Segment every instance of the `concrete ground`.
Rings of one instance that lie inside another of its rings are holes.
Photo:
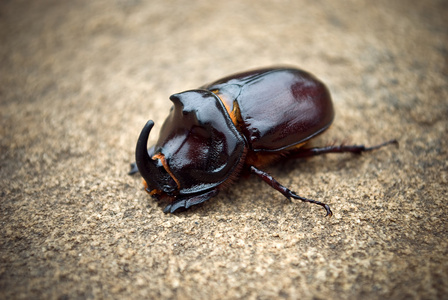
[[[448,187],[448,84],[448,6],[446,1],[360,1],[232,1],[50,1],[13,1],[0,1],[0,223],[0,298],[5,299],[141,299],[385,299],[443,299],[448,293]],[[294,65],[315,74],[329,85],[337,114],[332,128],[316,140],[318,146],[344,142],[371,145],[397,137],[400,147],[392,146],[360,156],[345,154],[282,162],[265,169],[300,195],[329,203],[335,215],[325,219],[323,208],[296,201],[291,202],[256,178],[243,179],[204,204],[175,215],[165,215],[161,206],[142,191],[141,178],[126,176],[139,132],[149,118],[157,123],[150,140],[154,143],[161,123],[169,112],[171,94],[196,87],[234,72],[280,64]]]

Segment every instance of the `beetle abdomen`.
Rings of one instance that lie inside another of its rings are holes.
[[[265,69],[258,72],[248,72],[231,76],[227,83],[222,80],[204,87],[218,95],[221,99],[229,112],[233,111],[234,101],[238,104],[241,123],[239,127],[249,143],[250,148],[254,151],[278,151],[304,142],[321,133],[330,126],[334,117],[334,112],[330,94],[326,86],[311,74],[297,69]]]

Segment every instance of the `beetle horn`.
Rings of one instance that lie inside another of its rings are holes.
[[[150,188],[161,189],[160,185],[154,179],[159,177],[157,175],[159,171],[154,160],[149,156],[147,148],[147,144],[149,135],[154,123],[152,120],[149,120],[144,127],[141,132],[137,142],[136,149],[136,163],[139,171],[141,175],[145,180]]]

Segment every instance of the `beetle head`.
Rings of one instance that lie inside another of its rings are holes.
[[[209,91],[201,90],[194,90],[172,95],[170,99],[174,105],[162,128],[157,142],[154,147],[147,151],[147,142],[150,131],[154,124],[151,120],[146,124],[141,133],[136,148],[136,163],[141,174],[148,186],[147,190],[152,194],[166,194],[171,197],[180,196],[202,194],[214,189],[229,178],[240,163],[245,147],[244,139],[233,124],[224,106],[218,97]]]
[[[137,142],[136,151],[136,163],[141,175],[147,183],[147,192],[158,191],[162,191],[169,194],[176,190],[177,184],[165,169],[161,159],[152,159],[148,152],[147,145],[149,134],[154,124],[153,120],[149,120],[141,132]],[[153,152],[153,148],[148,151]]]

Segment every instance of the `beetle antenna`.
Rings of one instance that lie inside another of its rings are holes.
[[[151,120],[149,120],[144,127],[141,132],[137,142],[136,149],[136,164],[141,175],[147,183],[149,187],[158,189],[162,190],[158,182],[154,180],[159,171],[156,166],[155,161],[149,156],[147,148],[147,144],[150,132],[155,123]]]

